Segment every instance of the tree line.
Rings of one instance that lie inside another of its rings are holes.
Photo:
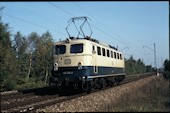
[[[53,38],[50,32],[48,31],[40,35],[35,32],[30,33],[28,36],[23,36],[19,30],[16,34],[12,34],[10,30],[9,24],[4,23],[0,21],[0,63],[1,69],[0,67],[1,80],[0,78],[1,84],[1,91],[24,89],[28,88],[41,87],[47,85],[48,85],[49,77],[51,76],[51,72],[53,64]],[[125,70],[127,74],[134,74],[148,72],[153,71],[153,68],[150,66],[145,66],[141,59],[135,60],[132,56],[128,59],[125,59]],[[12,39],[13,36],[13,41]]]
[[[51,74],[52,64],[52,45],[53,39],[52,41],[52,36],[48,31],[45,33],[41,35],[39,35],[35,32],[30,33],[28,36],[24,36],[19,32],[13,35],[11,34],[10,29],[8,24],[5,24],[1,22],[0,25],[0,50],[1,50],[0,54],[0,58],[1,70],[0,69],[1,77],[1,91],[17,89],[21,89],[26,88],[43,86],[43,85],[47,84],[48,80],[48,78]],[[11,40],[12,35],[13,36],[13,40]]]

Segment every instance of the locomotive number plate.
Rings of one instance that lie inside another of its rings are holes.
[[[63,72],[63,74],[73,74],[73,72],[71,71],[65,71],[67,72]]]

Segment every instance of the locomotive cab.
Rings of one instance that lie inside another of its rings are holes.
[[[73,83],[81,82],[82,80],[83,79],[91,73],[89,68],[91,68],[92,64],[92,53],[89,53],[89,43],[87,43],[87,40],[81,39],[75,39],[69,40],[71,39],[67,39],[64,41],[59,41],[61,42],[54,43],[54,49],[53,54],[54,60],[54,64],[52,72],[52,76],[50,79],[50,83],[54,83],[58,85],[67,84],[69,85]]]

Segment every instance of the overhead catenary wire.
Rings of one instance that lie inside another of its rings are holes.
[[[114,39],[123,44],[127,46],[125,47],[129,47],[128,48],[133,50],[140,45],[136,45],[135,43],[132,43],[128,41],[123,38],[121,37],[123,36],[119,36],[121,35],[115,32],[110,28],[106,25],[104,24],[100,21],[98,20],[100,19],[96,19],[89,11],[86,11],[88,10],[82,7],[78,4],[76,2],[72,2],[74,5],[78,7],[89,15],[95,20],[99,22],[98,23],[102,25],[113,33],[118,36],[118,38],[114,37],[110,34],[109,34],[102,30],[93,25],[92,27],[98,30],[99,30],[111,38],[113,37]],[[136,47],[131,47],[134,46]],[[130,47],[129,45],[130,43]],[[141,51],[142,53],[142,50]]]
[[[53,29],[50,29],[44,26],[34,23],[31,22],[17,17],[4,13],[3,14],[5,15],[12,18],[22,21],[29,24],[43,28],[48,30],[56,32],[60,34],[68,36],[65,34],[60,32]]]
[[[112,36],[104,31],[95,26],[96,25],[91,24],[93,28],[94,28],[100,31],[105,34],[109,37],[111,38]],[[116,39],[118,42],[122,43],[122,42]]]
[[[114,31],[107,26],[94,17],[94,16],[85,9],[76,3],[74,2],[73,1],[74,5],[78,6],[78,7],[89,15],[95,20],[97,20],[100,24],[104,26],[108,29],[113,32]],[[114,37],[116,40],[120,42],[125,44],[125,45],[129,47],[129,46],[122,38],[119,34],[114,32],[120,39],[121,37],[122,42],[118,39]],[[112,35],[111,37],[113,37]],[[94,25],[93,24],[93,26],[94,26]],[[101,32],[101,29],[100,30]],[[105,33],[106,33],[106,32],[105,31]],[[108,34],[108,33],[107,32],[107,34]]]
[[[72,16],[76,16],[71,13],[65,10],[57,5],[53,3],[48,1],[48,3],[55,7],[59,9]]]
[[[41,14],[37,13],[36,12],[21,6],[18,7],[20,7],[35,15],[41,17],[41,19],[43,19],[47,21],[48,22],[50,22],[58,26],[63,26],[53,21],[52,20],[40,15]]]
[[[50,4],[57,8],[58,8],[68,14],[72,16],[76,16],[75,15],[69,12],[58,6],[57,5],[50,2],[47,2]],[[93,28],[94,28],[103,33],[110,37],[114,37],[104,31],[96,27],[95,25],[91,24]],[[115,39],[121,43],[122,43],[122,42],[115,38]],[[93,18],[95,19],[94,16]]]

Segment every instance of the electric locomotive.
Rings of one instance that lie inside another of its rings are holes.
[[[122,81],[125,77],[125,63],[123,54],[114,47],[110,45],[102,43],[95,39],[92,39],[91,36],[85,36],[82,29],[83,26],[80,26],[79,36],[81,32],[84,37],[83,38],[75,37],[71,37],[69,33],[69,37],[65,40],[57,42],[54,43],[53,57],[54,63],[53,69],[52,71],[52,75],[50,79],[50,86],[55,86],[59,89],[63,88],[65,86],[71,86],[75,89],[81,89],[84,91],[90,91],[95,88],[101,88],[105,86],[106,85],[112,85],[116,83],[117,84]],[[84,19],[84,23],[87,22],[87,17],[77,17],[71,19],[72,21],[70,22],[74,22],[77,19]],[[65,29],[67,30],[68,25]]]

